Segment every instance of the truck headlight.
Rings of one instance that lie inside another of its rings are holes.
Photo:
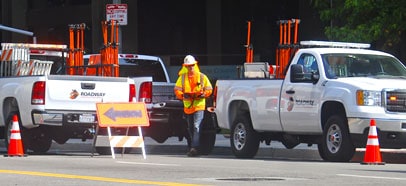
[[[381,106],[381,92],[379,91],[360,90],[359,90],[357,90],[356,97],[356,99],[357,105],[362,106]]]

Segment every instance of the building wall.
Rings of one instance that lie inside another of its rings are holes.
[[[128,25],[120,27],[120,52],[125,53],[138,53],[162,56],[168,65],[180,65],[185,55],[190,54],[195,55],[201,65],[227,65],[242,64],[245,60],[245,47],[247,36],[247,20],[252,21],[251,43],[254,47],[255,60],[266,61],[273,65],[275,57],[275,50],[279,39],[278,20],[297,18],[302,19],[300,26],[299,38],[303,39],[307,36],[323,35],[320,26],[313,26],[319,22],[312,20],[318,18],[310,12],[309,1],[291,0],[268,1],[264,0],[206,0],[202,1],[178,0],[114,0],[128,5]],[[102,47],[101,21],[106,19],[105,5],[114,2],[111,0],[2,0],[1,7],[2,11],[1,20],[11,26],[29,30],[35,33],[38,43],[50,43],[65,44],[69,43],[68,24],[86,23],[87,27],[85,34],[85,47],[87,53],[98,53]],[[24,36],[2,32],[2,42],[32,42],[32,38]]]

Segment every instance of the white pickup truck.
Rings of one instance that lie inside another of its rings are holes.
[[[96,103],[101,102],[132,102],[135,97],[135,88],[134,81],[129,78],[105,77],[70,75],[57,75],[63,74],[66,69],[65,65],[66,61],[65,55],[66,45],[26,44],[2,43],[2,55],[0,69],[0,104],[0,128],[2,131],[0,137],[5,140],[6,146],[8,146],[12,124],[12,115],[17,114],[19,119],[20,129],[24,148],[29,149],[37,153],[43,153],[48,151],[51,145],[53,140],[60,144],[64,144],[68,139],[77,138],[84,140],[93,138],[97,123],[96,110]]]
[[[302,48],[298,50],[292,59],[284,79],[258,78],[248,78],[237,80],[218,80],[215,87],[215,110],[219,127],[230,130],[231,135],[230,140],[232,151],[237,158],[251,158],[256,155],[260,142],[265,142],[268,146],[273,140],[282,142],[286,148],[293,148],[302,142],[309,145],[317,144],[319,153],[322,159],[329,161],[345,162],[351,160],[357,148],[365,148],[371,119],[376,121],[380,145],[383,148],[406,148],[406,68],[398,59],[391,55],[383,52],[365,49],[369,44],[306,41],[301,43]],[[268,72],[266,65],[259,71]],[[249,77],[256,73],[246,72]],[[303,46],[316,46],[316,48],[306,47]],[[251,65],[257,65],[262,63],[254,63]]]

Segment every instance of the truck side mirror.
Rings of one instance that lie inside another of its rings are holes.
[[[291,82],[300,82],[304,81],[304,75],[303,66],[299,64],[293,64],[292,66],[291,64],[290,71],[290,76]]]

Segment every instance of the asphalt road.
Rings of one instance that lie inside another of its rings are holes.
[[[397,159],[405,159],[405,154],[402,150],[382,151],[386,165],[361,165],[356,158],[362,158],[362,150],[358,151],[352,162],[346,163],[332,163],[321,160],[315,146],[309,147],[302,145],[290,150],[286,149],[279,143],[272,143],[270,147],[262,145],[256,157],[252,159],[237,159],[232,155],[229,145],[229,139],[218,134],[216,146],[210,155],[191,158],[186,156],[186,141],[179,142],[175,137],[162,144],[158,144],[149,138],[145,138],[146,146],[146,159],[144,159],[139,148],[133,149],[130,154],[116,155],[115,160],[109,155],[92,154],[92,141],[82,142],[78,140],[69,140],[67,144],[62,145],[54,144],[48,153],[39,155],[30,153],[25,157],[0,157],[0,185],[21,186],[42,185],[40,186],[71,185],[91,186],[96,185],[154,185],[177,186],[209,185],[325,185],[401,185],[405,182],[406,164],[392,162]],[[6,154],[7,151],[4,147],[0,147],[0,153]],[[389,158],[385,154],[397,155]]]
[[[322,160],[319,155],[317,149],[317,144],[309,147],[305,144],[301,144],[293,149],[286,149],[280,142],[271,142],[270,146],[264,144],[260,144],[260,148],[255,158],[266,158],[288,160],[305,160],[310,161],[315,160],[317,161]],[[179,141],[178,138],[169,138],[166,142],[161,144],[156,142],[150,138],[146,137],[145,140],[146,157],[150,154],[163,155],[186,155],[187,148],[186,141]],[[73,139],[62,145],[53,143],[50,150],[47,154],[60,154],[73,153],[92,154],[92,140],[82,141],[77,139]],[[381,149],[382,160],[387,163],[406,163],[406,149]],[[231,153],[229,138],[219,134],[216,137],[215,147],[210,155],[221,156],[233,156],[232,151]],[[362,162],[365,154],[365,149],[358,149],[351,162]],[[140,148],[132,148],[130,154],[137,154],[142,155],[142,152]],[[0,145],[0,153],[7,154],[7,150],[1,140]]]

